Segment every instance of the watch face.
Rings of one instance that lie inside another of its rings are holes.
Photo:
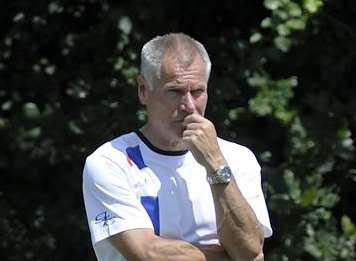
[[[219,172],[221,179],[225,182],[229,182],[231,177],[231,171],[229,167],[227,166],[225,166],[222,170],[221,168],[220,174]]]
[[[232,174],[231,169],[227,166],[221,166],[213,175],[209,175],[208,178],[209,183],[212,184],[224,184],[229,183],[230,179],[231,181],[231,176]]]

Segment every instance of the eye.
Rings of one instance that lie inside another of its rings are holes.
[[[205,93],[205,89],[201,88],[199,89],[198,89],[191,91],[192,96],[197,97],[204,93]]]
[[[179,96],[179,94],[180,96],[182,91],[178,89],[170,89],[166,91],[168,92],[167,93],[169,96],[174,98]]]
[[[180,93],[180,90],[176,89],[171,89],[167,91],[170,93],[176,93],[176,94]]]

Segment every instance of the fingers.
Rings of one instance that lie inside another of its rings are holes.
[[[183,140],[186,139],[195,139],[199,137],[199,136],[203,136],[203,131],[199,129],[194,129],[196,130],[184,130],[183,133]]]
[[[183,136],[189,135],[202,136],[206,136],[206,138],[216,138],[216,133],[214,125],[207,119],[197,114],[193,114],[186,116],[186,117],[183,122],[184,129]],[[189,130],[191,132],[185,132]]]
[[[198,146],[200,147],[204,144],[205,146],[207,142],[208,142],[204,132],[200,129],[197,129],[193,130],[185,130],[183,133],[182,138],[184,142],[188,145],[189,149],[193,149]]]
[[[191,123],[187,124],[185,127],[184,125],[185,129],[186,130],[197,130],[202,128],[202,124],[200,123]]]
[[[209,172],[216,164],[211,159],[220,158],[221,153],[217,141],[217,137],[215,128],[212,122],[205,118],[201,116],[196,114],[192,114],[187,116],[183,121],[184,129],[182,137],[183,141],[191,152],[197,161],[202,165],[209,169]]]
[[[207,120],[207,119],[200,115],[196,113],[192,113],[194,114],[190,114],[184,118],[183,124],[187,125],[191,123],[201,123]]]
[[[204,129],[213,127],[213,125],[209,120],[198,114],[191,114],[187,116],[184,119],[183,123],[184,129],[190,129],[192,130],[201,128]]]

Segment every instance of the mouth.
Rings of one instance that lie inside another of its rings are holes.
[[[186,128],[187,127],[183,125],[184,120],[177,120],[173,122],[174,128],[176,128],[178,132],[183,132]]]

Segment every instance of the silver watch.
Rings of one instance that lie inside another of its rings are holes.
[[[225,165],[221,166],[213,173],[207,175],[207,180],[210,185],[219,184],[228,184],[230,181],[232,176],[232,172],[229,166]]]

